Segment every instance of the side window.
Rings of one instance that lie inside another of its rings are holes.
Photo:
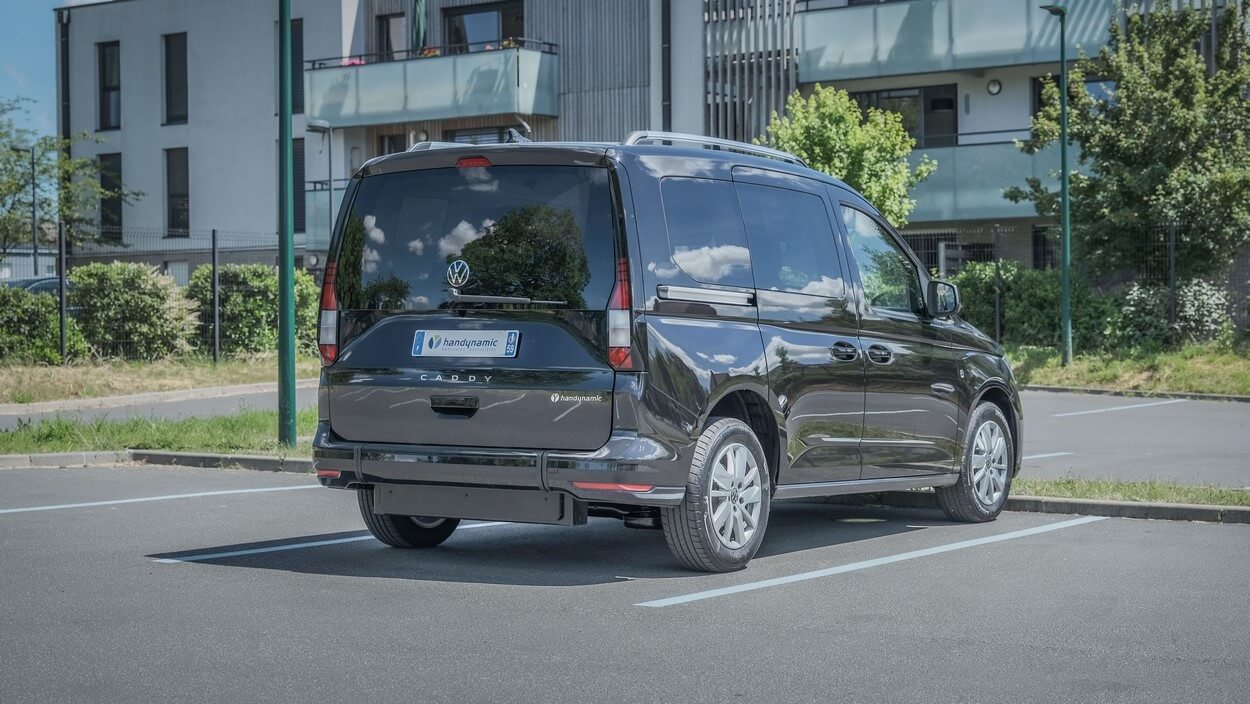
[[[692,279],[702,283],[752,287],[751,259],[738,210],[732,183],[725,181],[675,177],[662,179],[661,190],[664,212],[673,262]]]
[[[852,253],[857,262],[866,298],[873,308],[908,313],[920,313],[923,309],[919,278],[913,263],[903,250],[875,220],[865,213],[854,208],[841,206],[840,211],[845,224]]]
[[[836,297],[844,296],[843,279],[834,236],[823,199],[818,196],[793,190],[738,182],[736,187],[750,244],[757,289]]]

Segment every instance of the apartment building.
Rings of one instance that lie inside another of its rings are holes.
[[[1037,222],[1031,206],[1002,199],[1002,188],[1057,169],[1055,149],[1029,158],[1011,143],[1025,135],[1039,96],[1039,78],[1058,71],[1059,23],[1030,0],[293,0],[297,240],[308,254],[325,249],[332,215],[347,179],[367,159],[425,141],[500,142],[510,127],[537,140],[618,140],[635,129],[664,129],[746,140],[761,135],[770,113],[783,110],[786,95],[819,83],[851,90],[863,105],[898,110],[918,143],[915,159],[927,155],[938,163],[938,171],[918,188],[910,232],[937,235],[914,242],[934,267],[938,242],[977,227],[1011,224],[1010,256],[1034,261],[1051,255],[1030,227]],[[276,194],[276,2],[248,0],[103,0],[56,10],[60,131],[66,135],[87,132],[99,141],[77,144],[74,155],[98,157],[106,179],[145,193],[136,203],[101,202],[100,225],[122,238],[135,227],[160,231],[162,248],[177,252],[180,233],[215,228],[240,241],[274,229]],[[1068,0],[1068,55],[1097,52],[1116,13],[1118,0]]]

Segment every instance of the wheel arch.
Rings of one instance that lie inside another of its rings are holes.
[[[1007,421],[1012,439],[1014,451],[1014,469],[1013,476],[1020,471],[1023,448],[1022,427],[1022,415],[1020,411],[1018,395],[1013,392],[1007,385],[999,380],[991,380],[982,386],[976,394],[968,411],[969,420],[977,407],[983,402],[993,403],[1000,409]]]
[[[710,410],[703,417],[699,429],[700,433],[708,426],[713,418],[722,417],[736,418],[747,424],[753,431],[763,447],[769,465],[771,486],[775,489],[781,468],[783,442],[781,429],[762,389],[749,385],[740,385],[725,389],[717,394],[715,401],[710,404]]]

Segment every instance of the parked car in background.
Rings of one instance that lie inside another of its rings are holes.
[[[667,133],[636,133],[621,144],[528,143],[487,146],[426,144],[364,164],[346,192],[325,275],[319,337],[323,360],[313,464],[323,485],[357,491],[363,520],[379,541],[401,548],[431,547],[444,541],[464,518],[576,525],[595,515],[616,518],[635,528],[662,528],[674,556],[693,569],[718,572],[743,568],[757,552],[768,524],[771,500],[934,487],[947,516],[962,521],[992,521],[1002,509],[1020,461],[1022,409],[1010,368],[999,345],[960,319],[956,287],[933,279],[879,211],[846,184],[807,168],[792,155],[745,144]]]
[[[36,294],[46,293],[54,295],[58,295],[59,291],[59,277],[51,276],[21,279],[0,282],[0,284],[8,287],[23,289]],[[67,278],[66,285],[67,292],[73,285]]]

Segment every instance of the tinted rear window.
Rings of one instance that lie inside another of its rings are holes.
[[[844,291],[841,268],[834,235],[823,200],[818,196],[788,189],[739,183],[737,189],[751,247],[756,288],[830,297],[843,297]]]
[[[680,177],[670,177],[662,180],[661,189],[665,219],[674,263],[693,280],[703,283],[749,287],[753,285],[750,253],[739,215],[732,182]]]
[[[605,168],[569,166],[495,166],[489,167],[436,169],[375,175],[363,179],[344,224],[338,258],[337,295],[343,309],[429,309],[494,304],[452,302],[449,268],[460,260],[469,266],[467,279],[456,288],[462,295],[520,297],[546,302],[531,306],[594,310],[605,309],[615,274],[615,221],[609,173]]]

